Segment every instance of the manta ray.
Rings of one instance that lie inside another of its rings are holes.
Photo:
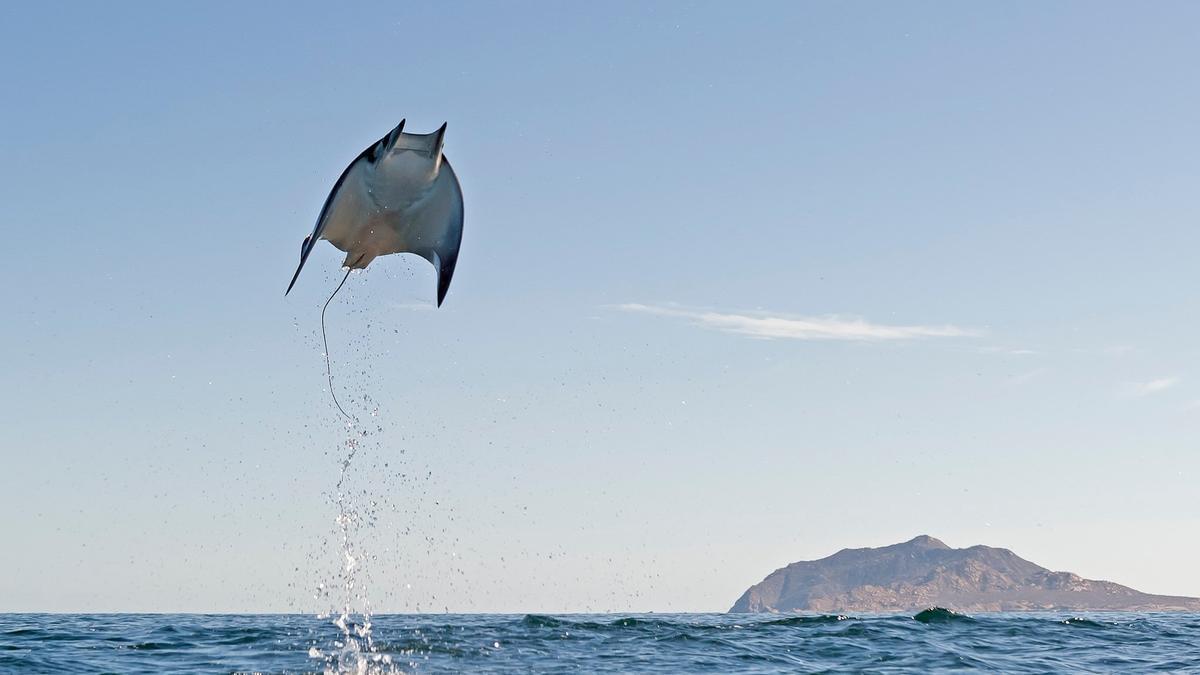
[[[311,234],[303,240],[299,265],[284,295],[290,292],[318,240],[325,239],[347,254],[342,266],[349,271],[366,268],[377,256],[406,252],[418,255],[429,261],[437,270],[437,306],[442,306],[455,268],[462,236],[463,204],[461,189],[455,173],[442,151],[446,123],[430,134],[410,134],[403,131],[405,124],[403,119],[393,130],[359,154],[340,175],[327,198]]]

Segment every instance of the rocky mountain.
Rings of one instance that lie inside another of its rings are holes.
[[[961,549],[951,548],[939,540],[923,535],[904,543],[878,548],[845,549],[821,560],[796,562],[777,570],[742,594],[729,612],[908,613],[935,606],[963,612],[1055,610],[1076,611],[1200,611],[1200,598],[1146,594],[1112,582],[1085,579],[1071,573],[1051,571],[1017,556],[1010,550],[979,545]]]

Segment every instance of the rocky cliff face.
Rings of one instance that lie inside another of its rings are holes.
[[[1008,550],[983,546],[955,549],[930,536],[919,536],[907,542],[880,548],[845,549],[820,560],[795,562],[768,575],[763,581],[749,588],[729,611],[734,612],[800,612],[845,613],[912,612],[935,606],[965,612],[1054,610],[1095,611],[1200,611],[1200,599],[1146,594],[1112,582],[1089,580],[1067,572],[1054,572],[1023,559]]]

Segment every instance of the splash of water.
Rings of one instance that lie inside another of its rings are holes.
[[[342,417],[346,434],[342,448],[333,500],[336,511],[335,524],[340,550],[340,568],[337,574],[337,605],[317,617],[331,620],[341,634],[325,652],[313,645],[309,651],[309,658],[323,660],[325,673],[329,675],[347,673],[361,674],[398,673],[390,655],[379,652],[373,640],[371,605],[367,593],[369,573],[366,567],[368,557],[362,549],[361,527],[374,524],[376,502],[360,503],[348,482],[354,461],[370,434],[366,427],[360,425],[358,416],[347,413],[338,399],[334,387],[325,328],[325,311],[350,274],[349,270],[322,308],[321,328],[327,379],[333,403]],[[352,402],[373,405],[369,396],[363,395]],[[330,590],[322,583],[318,588],[318,600]],[[370,409],[370,418],[378,418],[378,407]]]
[[[324,396],[339,432],[331,433],[327,454],[338,475],[325,495],[333,513],[328,538],[315,539],[309,556],[322,583],[316,584],[317,616],[335,629],[332,635],[316,638],[307,646],[307,657],[320,662],[325,673],[392,673],[416,667],[415,662],[393,663],[421,650],[387,650],[392,635],[380,643],[372,616],[372,597],[378,604],[397,603],[419,611],[432,607],[438,589],[427,581],[445,568],[409,564],[420,551],[429,556],[457,549],[446,546],[444,518],[453,521],[453,511],[431,494],[432,470],[407,452],[414,438],[408,426],[381,414],[380,405],[369,392],[382,389],[386,370],[377,367],[404,345],[401,331],[378,318],[379,300],[370,297],[369,286],[349,282],[330,308],[329,333],[314,329],[306,339],[320,357],[328,386],[337,388],[337,396]],[[372,575],[379,575],[384,584],[376,589]],[[335,285],[346,279],[340,273],[329,281]],[[419,634],[412,638],[419,644],[425,639]],[[388,561],[376,570],[375,561]],[[334,359],[327,359],[330,346]]]
[[[322,660],[327,675],[352,673],[366,675],[400,672],[389,655],[380,651],[373,640],[371,603],[367,593],[369,578],[369,557],[363,548],[363,528],[372,526],[378,504],[372,500],[362,501],[351,487],[354,460],[362,450],[369,433],[352,423],[346,423],[347,435],[343,447],[344,454],[339,464],[339,473],[333,496],[336,513],[334,520],[339,544],[339,569],[337,575],[337,588],[330,594],[336,597],[336,605],[318,618],[330,620],[340,634],[325,651],[313,646],[308,653],[311,658]]]

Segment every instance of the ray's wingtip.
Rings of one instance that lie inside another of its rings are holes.
[[[297,281],[300,270],[298,268],[287,288],[285,292],[285,297],[287,297]],[[303,267],[303,261],[300,266]]]

